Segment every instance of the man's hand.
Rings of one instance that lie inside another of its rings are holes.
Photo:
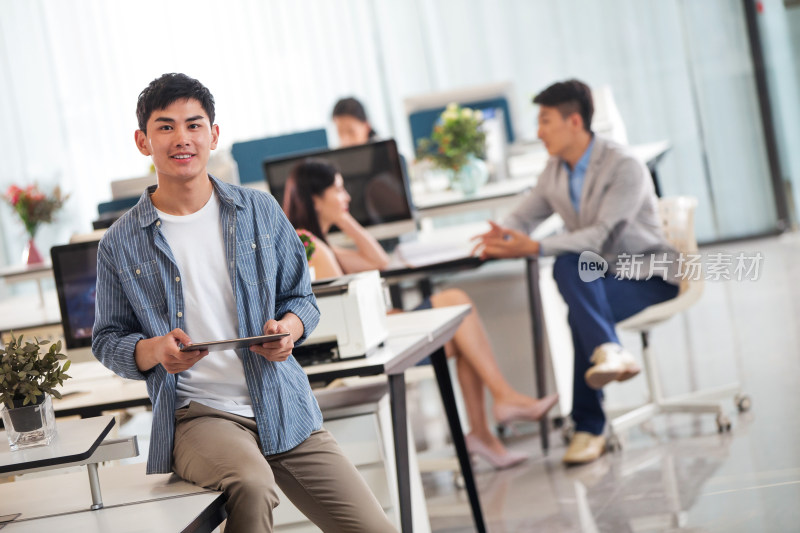
[[[473,255],[478,251],[481,259],[494,258],[516,258],[534,255],[538,255],[539,251],[539,243],[531,238],[527,235],[519,231],[503,227],[489,220],[491,228],[488,232],[471,238],[479,241],[472,250]]]
[[[272,319],[265,324],[263,329],[264,334],[287,333],[291,334],[277,341],[264,343],[265,344],[251,346],[250,350],[273,362],[281,362],[286,361],[291,354],[294,347],[294,342],[292,333],[287,325],[283,323]]]
[[[180,344],[191,344],[191,340],[187,334],[177,327],[176,329],[163,336],[140,340],[136,345],[134,355],[139,370],[145,372],[160,363],[171,375],[187,370],[208,354],[208,350],[197,350],[186,352],[180,352]]]

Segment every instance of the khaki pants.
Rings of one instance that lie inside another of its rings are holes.
[[[395,532],[395,527],[390,522],[364,480],[327,430],[316,431],[305,441],[290,451],[265,457],[260,450],[256,425],[253,419],[234,415],[193,402],[176,412],[176,426],[173,453],[174,472],[183,478],[204,487],[224,491],[227,497],[226,509],[228,513],[226,533],[273,532],[272,510],[280,503],[275,486],[280,488],[297,508],[324,532],[357,532],[372,533]]]

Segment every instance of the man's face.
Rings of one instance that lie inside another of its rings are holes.
[[[538,122],[538,136],[544,143],[549,154],[553,156],[562,156],[572,146],[576,139],[576,135],[582,128],[581,120],[577,113],[573,113],[565,118],[556,107],[541,106],[539,111]]]
[[[217,146],[219,131],[218,126],[210,124],[208,116],[199,101],[194,99],[176,100],[166,108],[153,111],[147,122],[147,133],[137,129],[135,137],[137,146],[142,154],[151,156],[160,183],[164,180],[175,180],[179,182],[186,182],[199,176],[207,177],[206,167],[210,153]]]

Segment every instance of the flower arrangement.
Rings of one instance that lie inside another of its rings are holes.
[[[438,167],[444,169],[451,169],[457,172],[467,163],[470,155],[480,159],[485,158],[486,146],[486,134],[481,128],[483,121],[482,111],[469,108],[461,108],[457,103],[450,103],[442,114],[437,122],[429,139],[423,139],[418,143],[417,156],[424,159],[429,159]]]
[[[52,194],[48,196],[39,189],[37,184],[27,186],[23,189],[16,185],[11,185],[6,192],[4,197],[21,219],[29,236],[33,239],[40,224],[52,222],[55,213],[62,207],[69,195],[62,196],[60,188],[56,186],[53,190]]]
[[[315,251],[316,247],[313,236],[310,232],[301,229],[296,231],[304,246],[306,255],[307,261],[310,261]]]

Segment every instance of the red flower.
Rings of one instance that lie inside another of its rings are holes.
[[[55,188],[50,196],[41,192],[36,184],[27,186],[23,189],[16,185],[11,185],[6,192],[5,197],[22,221],[28,233],[33,239],[39,224],[52,222],[54,214],[61,207],[68,196],[62,196],[59,186]]]

